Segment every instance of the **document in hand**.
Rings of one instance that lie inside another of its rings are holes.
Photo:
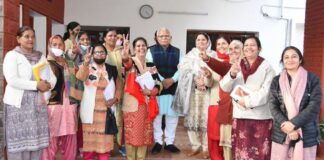
[[[106,101],[107,100],[114,98],[115,92],[115,84],[113,79],[112,79],[110,80],[109,81],[109,82],[104,91],[104,95]]]
[[[241,85],[237,85],[237,87],[236,85],[230,95],[234,100],[235,101],[240,101],[241,98],[245,96],[248,96],[251,92],[249,89]]]
[[[109,81],[109,82],[104,91],[104,97],[106,101],[110,100],[110,99],[114,98],[115,94],[115,83],[113,78],[112,77]],[[114,104],[111,108],[113,113],[114,111],[115,113],[115,106]]]
[[[145,72],[145,73],[141,75],[136,77],[136,82],[140,85],[143,90],[145,87],[150,90],[154,88],[155,84],[155,82],[150,72],[149,71]]]
[[[50,70],[49,66],[50,67],[47,62],[41,62],[39,63],[38,63],[33,66],[32,67],[33,73],[35,77],[36,80],[39,81],[42,79],[43,80],[50,80]]]
[[[51,72],[49,64],[45,61],[41,62],[40,62],[32,66],[32,70],[35,78],[37,80],[35,81],[45,80],[49,81],[50,79],[50,72]],[[49,99],[51,95],[51,91],[50,90],[45,92],[44,91],[42,99],[39,101],[43,102],[47,102]]]

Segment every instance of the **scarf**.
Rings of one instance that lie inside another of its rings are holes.
[[[216,51],[217,57],[225,62],[229,62],[230,58],[229,57],[226,53],[222,53],[217,50]]]
[[[30,53],[28,53],[23,49],[19,46],[15,46],[17,47],[13,50],[25,56],[28,61],[33,64],[36,64],[40,59],[42,55],[42,53],[38,51],[32,50],[32,52]]]
[[[250,75],[256,72],[256,71],[260,65],[263,61],[264,59],[262,57],[258,56],[257,58],[251,66],[245,58],[243,58],[240,63],[240,65],[242,74],[243,74],[244,81],[245,83],[247,79],[249,75]]]
[[[295,76],[295,79],[292,79],[291,87],[289,84],[288,75],[286,70],[282,71],[280,75],[279,81],[280,89],[281,90],[285,106],[287,110],[288,114],[288,119],[291,119],[298,115],[299,111],[300,103],[304,94],[307,82],[307,72],[303,67],[299,67]],[[301,140],[297,142],[293,151],[292,159],[295,160],[303,160],[303,141]],[[298,128],[297,132],[298,132],[301,137],[302,135],[302,130]]]
[[[148,102],[146,102],[146,98],[144,94],[142,93],[140,85],[136,82],[136,72],[131,72],[129,73],[128,73],[125,84],[125,90],[124,88],[125,93],[127,93],[133,96],[137,99],[139,106],[141,106],[147,104],[148,110],[148,115],[147,120],[151,122],[154,120],[159,113],[159,109],[156,97],[157,96],[153,95],[148,96]],[[139,59],[136,56],[132,58],[134,64],[140,73],[140,74],[144,74],[148,69],[145,62],[143,65],[141,64]]]

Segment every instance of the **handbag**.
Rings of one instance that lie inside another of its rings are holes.
[[[112,108],[108,108],[107,110],[106,119],[105,130],[105,134],[113,135],[118,133],[118,127],[117,129],[116,119],[114,114],[111,109]]]

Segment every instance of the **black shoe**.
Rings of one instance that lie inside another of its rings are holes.
[[[179,153],[180,151],[175,145],[171,144],[169,145],[165,145],[164,148],[166,150],[173,153]]]
[[[162,148],[162,145],[158,143],[155,143],[154,147],[152,149],[151,153],[154,154],[160,153]]]

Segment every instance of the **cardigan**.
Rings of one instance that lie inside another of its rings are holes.
[[[13,50],[10,50],[6,55],[4,59],[3,66],[3,73],[7,83],[3,100],[5,104],[12,105],[20,109],[24,90],[30,90],[37,91],[37,81],[35,80],[31,80],[32,75],[33,77],[32,66],[25,56]],[[49,82],[51,85],[51,89],[55,86],[56,82],[56,78],[54,74],[50,68],[50,78]],[[47,61],[44,55],[42,55],[40,60],[38,61],[42,62],[43,61]]]
[[[242,73],[243,72],[239,72],[236,77],[232,79],[229,71],[220,82],[221,88],[226,92],[231,92],[236,85],[241,85],[245,87],[252,92],[248,95],[243,97],[245,102],[245,107],[241,106],[232,99],[233,107],[233,118],[242,119],[252,119],[261,120],[272,119],[269,107],[268,98],[270,86],[272,80],[275,75],[275,72],[267,61],[263,61],[254,73],[248,76],[248,77],[245,83],[244,81]]]

